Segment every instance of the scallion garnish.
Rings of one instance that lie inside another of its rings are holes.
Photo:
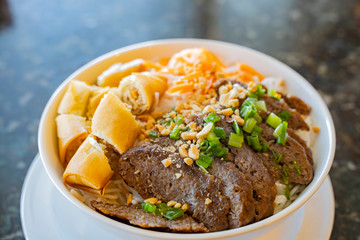
[[[156,211],[156,207],[155,205],[148,202],[143,202],[141,205],[143,209],[144,210],[148,212],[153,213]]]
[[[269,148],[269,144],[268,143],[264,141],[262,145],[262,152],[267,152]]]
[[[171,132],[170,134],[170,138],[176,140],[178,140],[180,137],[181,130],[179,126],[180,125],[175,125],[175,126]]]
[[[244,137],[238,134],[232,133],[230,133],[228,144],[229,145],[234,147],[241,148],[242,146],[243,140],[244,142]]]
[[[180,125],[184,123],[183,116],[181,115],[177,115],[175,118],[175,123],[176,125]]]
[[[277,115],[273,113],[270,113],[270,114],[267,119],[266,122],[269,125],[274,128],[276,128],[280,125],[282,120]]]
[[[250,118],[246,119],[244,124],[243,126],[243,130],[248,133],[250,133],[254,130],[253,129],[257,123],[257,121],[253,118]]]
[[[226,134],[224,129],[221,127],[215,127],[214,130],[215,135],[221,139],[225,139],[226,138]]]
[[[250,146],[256,151],[260,152],[262,149],[262,145],[260,144],[260,140],[259,135],[249,135],[251,136],[247,136],[247,141],[249,145]]]
[[[257,123],[261,123],[262,121],[262,119],[260,115],[258,114],[260,113],[255,113],[253,117],[257,122]]]
[[[279,133],[279,136],[277,138],[277,143],[280,144],[285,145],[286,141],[287,133],[287,129],[288,123],[284,121],[278,126],[282,128],[281,129]],[[274,132],[275,133],[276,129]]]
[[[197,165],[202,167],[206,169],[206,168],[210,166],[213,160],[213,158],[205,154],[201,153],[200,154],[200,155],[198,159],[197,158],[196,163]]]
[[[291,113],[285,110],[281,112],[277,115],[277,116],[283,120],[284,121],[288,121],[288,120],[292,115]]]
[[[298,166],[296,161],[294,161],[292,162],[296,170],[297,174],[297,175],[301,176],[301,171],[299,167]]]
[[[149,134],[150,136],[154,138],[158,138],[158,132],[156,131],[151,131]]]
[[[243,134],[242,130],[239,126],[237,122],[234,120],[233,123],[233,128],[236,134],[243,136]]]
[[[289,199],[290,201],[290,188],[288,184],[287,184],[285,188],[285,195],[288,201]]]
[[[215,124],[217,122],[221,120],[221,118],[217,115],[214,113],[213,112],[209,113],[204,119],[204,122],[208,123],[211,122]]]
[[[258,111],[259,112],[267,112],[267,110],[266,105],[264,100],[258,100],[260,101],[256,101],[254,104],[256,108]]]
[[[280,100],[281,96],[279,93],[278,93],[273,89],[269,89],[267,93],[267,95],[268,95],[277,100]]]
[[[209,145],[209,144],[208,140],[205,139],[201,141],[199,145],[199,149],[202,151],[204,151],[208,149]]]

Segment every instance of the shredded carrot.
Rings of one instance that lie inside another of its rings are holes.
[[[240,64],[240,70],[244,72],[251,74],[249,75],[257,76],[259,79],[259,81],[262,81],[265,77],[258,72],[254,69],[248,65],[246,64]]]
[[[180,93],[191,92],[194,88],[194,84],[190,83],[182,83],[184,84],[180,84],[170,88],[170,89],[167,90],[167,92],[171,93],[182,92]]]

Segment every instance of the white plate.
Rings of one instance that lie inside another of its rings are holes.
[[[21,197],[21,221],[25,237],[30,240],[61,239],[84,239],[93,240],[105,239],[109,240],[116,239],[129,239],[129,236],[123,234],[124,232],[119,233],[115,229],[100,225],[92,220],[82,211],[65,199],[55,187],[47,175],[41,163],[39,155],[37,155],[28,171],[23,187]],[[269,239],[284,239],[289,240],[315,239],[322,240],[329,239],[333,225],[334,215],[334,197],[331,182],[328,176],[319,189],[307,203],[284,221],[267,230],[262,233],[257,232],[255,235],[260,237],[254,238],[258,240]],[[252,232],[233,239],[251,239],[254,234]]]

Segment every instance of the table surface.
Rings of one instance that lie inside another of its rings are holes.
[[[360,149],[357,144],[360,140],[360,111],[359,107],[360,93],[360,2],[356,0],[316,0],[312,1],[280,0],[239,1],[213,0],[204,1],[182,0],[176,1],[154,0],[150,1],[140,0],[129,1],[65,0],[48,1],[44,0],[13,1],[0,0],[0,212],[0,239],[23,239],[19,213],[21,187],[28,168],[37,152],[37,130],[41,113],[51,94],[62,81],[75,70],[92,59],[109,51],[131,44],[148,40],[168,38],[190,37],[216,39],[235,43],[259,50],[284,62],[304,76],[320,93],[328,105],[335,123],[337,135],[337,143],[335,160],[330,174],[334,188],[336,201],[336,214],[334,227],[331,239],[360,239],[360,177]]]

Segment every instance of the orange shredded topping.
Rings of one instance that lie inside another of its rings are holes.
[[[227,66],[223,63],[211,52],[204,48],[188,48],[190,49],[185,49],[175,54],[170,58],[161,59],[157,62],[146,61],[145,66],[146,68],[155,70],[158,74],[167,77],[168,87],[167,94],[183,94],[192,92],[200,89],[203,94],[208,92],[212,88],[214,83],[220,78],[234,78],[246,83],[257,83],[265,78],[263,75],[250,66],[244,63],[237,63]]]

